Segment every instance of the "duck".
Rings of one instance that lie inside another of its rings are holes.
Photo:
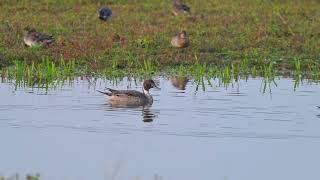
[[[5,61],[5,57],[1,52],[0,54],[0,62],[3,61]]]
[[[172,76],[170,79],[171,82],[174,87],[179,90],[186,90],[186,86],[188,82],[189,81],[187,77],[181,76]]]
[[[171,43],[172,45],[173,46],[177,48],[184,48],[189,46],[189,39],[187,34],[185,30],[183,30],[176,35],[177,36],[172,37]]]
[[[4,55],[0,53],[0,69],[3,68],[6,63],[6,59]]]
[[[173,8],[172,13],[176,16],[178,16],[186,13],[189,14],[190,14],[190,7],[189,7],[181,2],[180,0],[173,0]]]
[[[30,27],[26,27],[25,29],[26,33],[23,40],[24,40],[25,45],[30,46],[28,47],[38,46],[47,47],[56,40],[52,37],[54,36],[49,35],[39,32],[34,28]]]
[[[98,15],[99,19],[103,21],[107,21],[112,15],[112,10],[109,8],[104,7],[100,9],[99,8]]]
[[[152,88],[160,89],[160,88],[156,86],[155,82],[151,79],[147,80],[145,80],[143,84],[143,91],[141,92],[134,90],[117,90],[109,88],[107,88],[109,92],[97,91],[108,96],[109,103],[113,106],[120,107],[137,106],[141,106],[152,105],[153,103],[153,98],[148,91]]]

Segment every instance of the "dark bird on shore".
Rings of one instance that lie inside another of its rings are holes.
[[[99,9],[98,13],[99,19],[103,21],[107,21],[112,15],[112,12],[110,8],[102,7],[104,8]]]
[[[171,42],[172,46],[176,47],[177,48],[184,48],[189,46],[189,39],[187,34],[185,30],[183,30],[176,35],[177,36],[172,37]]]
[[[37,32],[35,28],[30,27],[26,27],[25,29],[26,33],[24,37],[24,42],[26,45],[30,47],[35,46],[40,46],[47,47],[56,40],[52,37],[54,36],[49,35],[39,32]]]
[[[190,14],[190,7],[189,7],[181,2],[180,0],[173,0],[173,11],[172,11],[175,16],[179,16],[179,15],[187,13]]]

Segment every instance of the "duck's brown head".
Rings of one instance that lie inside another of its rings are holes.
[[[179,33],[179,37],[182,38],[186,38],[187,36],[187,34],[185,30],[183,30]]]
[[[36,32],[36,29],[32,27],[28,26],[24,28],[25,31],[29,33]]]
[[[152,88],[158,88],[159,89],[156,85],[154,81],[150,79],[151,80],[145,80],[143,84],[143,86],[144,90],[148,91]]]
[[[174,5],[181,5],[182,4],[180,0],[173,0]]]

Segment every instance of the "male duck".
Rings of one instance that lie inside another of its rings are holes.
[[[105,21],[106,21],[111,17],[112,13],[111,9],[105,7],[100,9],[99,8],[98,15],[99,19]]]
[[[177,48],[184,48],[189,46],[189,39],[185,30],[183,30],[175,36],[173,37],[172,38],[171,42],[172,46],[176,47]]]
[[[178,16],[182,14],[186,13],[190,14],[190,7],[189,7],[181,2],[180,0],[173,0],[173,9],[172,13],[176,16]]]
[[[25,27],[26,33],[24,37],[24,43],[28,46],[32,47],[33,46],[43,46],[45,47],[50,46],[48,45],[52,43],[56,40],[53,37],[53,36],[38,32],[33,28],[29,27]]]
[[[107,89],[111,92],[107,92],[97,91],[104,94],[108,96],[109,102],[111,105],[120,106],[139,106],[152,105],[153,101],[153,97],[149,94],[149,90],[152,88],[158,88],[153,80],[145,80],[143,84],[143,92],[141,92],[134,90],[116,90],[108,88]]]

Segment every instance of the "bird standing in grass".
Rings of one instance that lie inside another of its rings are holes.
[[[190,7],[189,7],[181,2],[180,0],[173,0],[173,11],[172,11],[175,16],[179,16],[179,15],[187,13],[190,14]]]
[[[175,36],[173,37],[172,38],[171,42],[172,46],[176,47],[177,48],[184,48],[189,46],[189,39],[187,34],[185,30],[183,30]]]
[[[35,28],[27,27],[25,29],[26,33],[24,37],[24,42],[27,46],[31,47],[36,46],[47,47],[56,40],[53,37],[53,36],[38,32],[37,32]]]
[[[111,9],[107,8],[104,7],[104,8],[99,9],[98,14],[99,19],[103,21],[107,21],[112,15],[112,13]]]

